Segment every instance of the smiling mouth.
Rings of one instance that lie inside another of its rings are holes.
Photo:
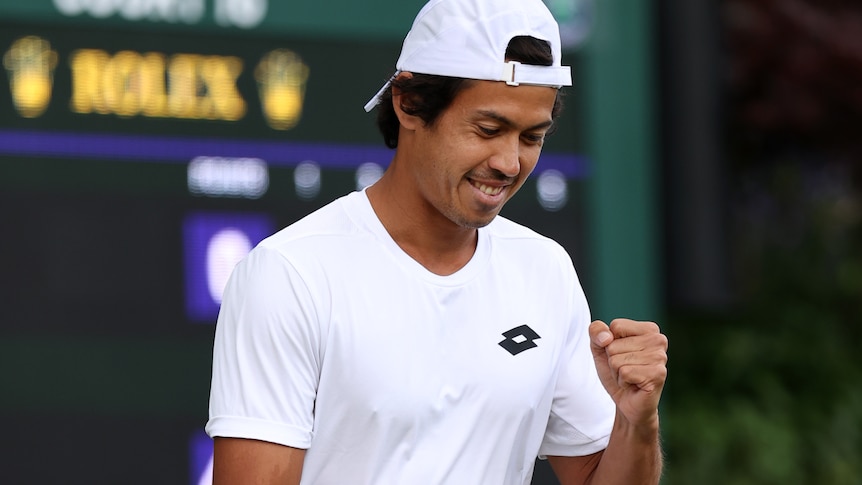
[[[495,196],[499,194],[503,191],[504,187],[494,187],[490,186],[477,182],[471,180],[471,184],[480,191],[487,195]]]

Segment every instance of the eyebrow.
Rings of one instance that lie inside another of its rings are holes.
[[[481,116],[493,119],[503,124],[513,128],[518,126],[512,120],[494,111],[488,110],[479,110],[478,112]],[[553,125],[554,120],[549,120],[527,128],[523,131],[528,131],[548,128]]]

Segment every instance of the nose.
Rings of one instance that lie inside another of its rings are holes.
[[[490,157],[488,163],[489,167],[509,178],[516,178],[519,174],[521,169],[520,158],[520,141],[519,137],[499,137],[494,147],[494,152]]]

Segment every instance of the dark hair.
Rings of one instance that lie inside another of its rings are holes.
[[[400,124],[392,104],[392,87],[396,87],[402,92],[402,99],[410,99],[410,104],[402,103],[402,108],[406,113],[420,117],[427,126],[433,125],[437,118],[452,102],[459,93],[471,85],[474,81],[469,79],[416,73],[412,76],[393,79],[390,86],[381,97],[377,115],[377,123],[387,148],[397,148]],[[549,66],[554,63],[549,42],[526,36],[517,36],[511,39],[505,54],[506,60],[512,60],[531,65]],[[552,113],[553,119],[558,116],[562,109],[561,91],[558,91]]]

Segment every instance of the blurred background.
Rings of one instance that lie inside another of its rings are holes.
[[[205,435],[213,328],[225,279],[238,259],[264,237],[333,199],[375,181],[391,158],[363,105],[392,73],[403,37],[423,1],[134,0],[0,0],[0,255],[0,410],[5,418],[0,446],[0,481],[12,484],[206,484],[212,443]],[[566,109],[534,175],[503,213],[561,242],[573,256],[596,318],[627,317],[659,321],[670,340],[669,378],[662,405],[667,484],[862,484],[862,191],[862,3],[846,0],[602,0],[545,0],[561,24],[565,63],[572,65],[576,85],[566,91]],[[538,463],[534,484],[556,484],[545,463]]]

